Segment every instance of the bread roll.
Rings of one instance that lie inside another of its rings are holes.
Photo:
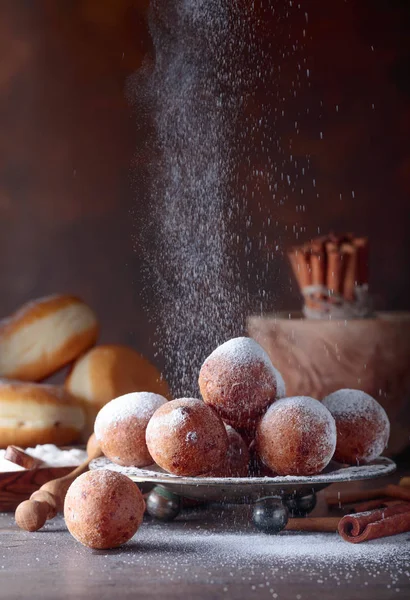
[[[131,392],[152,392],[169,398],[170,394],[168,386],[158,369],[140,354],[130,347],[119,345],[101,345],[91,349],[76,361],[65,383],[66,389],[72,394],[84,400],[87,407],[87,426],[84,432],[84,440],[93,430],[95,418],[98,412],[105,404],[113,399]]]
[[[52,443],[58,445],[65,445],[78,440],[85,423],[85,411],[81,401],[73,397],[61,387],[43,384],[29,383],[0,379],[0,447],[4,448],[11,444],[25,447]]]
[[[0,321],[0,377],[32,381],[42,380],[73,360],[95,343],[98,331],[98,324],[94,312],[83,302],[75,297],[64,295],[55,295],[29,302],[9,317]]]

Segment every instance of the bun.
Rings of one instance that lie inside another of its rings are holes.
[[[9,317],[0,321],[0,377],[31,381],[39,381],[47,377],[72,361],[96,342],[98,331],[97,319],[93,311],[82,301],[74,297],[66,295],[55,295],[29,302]]]
[[[38,444],[48,444],[65,445],[78,440],[85,423],[85,412],[81,402],[73,397],[61,387],[50,385],[20,382],[0,379],[0,447],[4,448],[11,444],[23,447],[34,446]]]
[[[87,408],[87,428],[85,435],[92,432],[95,418],[99,410],[107,403],[115,398],[133,392],[151,392],[169,398],[170,394],[168,386],[158,369],[140,354],[130,347],[119,345],[101,345],[91,349],[76,361],[65,383],[65,388],[72,394],[84,400]]]

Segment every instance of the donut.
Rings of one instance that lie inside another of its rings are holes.
[[[336,427],[334,419],[328,409],[321,403],[313,398],[301,396],[278,400],[267,411],[260,421],[257,428],[256,445],[257,451],[263,463],[270,469],[280,475],[292,475],[307,476],[319,473],[326,467],[332,458],[336,445]]]
[[[329,395],[323,400],[323,404],[330,411],[336,422],[337,436],[337,441],[334,459],[339,462],[354,465],[371,461],[380,456],[387,445],[390,432],[390,425],[388,417],[382,406],[371,396],[363,391],[351,389],[342,389]]]
[[[146,440],[149,452],[157,464],[168,472],[184,476],[195,476],[204,474],[220,466],[228,450],[228,437],[223,423],[217,414],[208,406],[200,400],[191,398],[184,398],[171,401],[160,407],[154,414],[148,424],[146,432]]]
[[[67,527],[72,536],[83,545],[95,549],[106,549],[118,547],[131,539],[141,525],[145,508],[145,503],[142,495],[136,484],[123,474],[107,470],[98,470],[86,472],[73,481],[67,492],[64,503],[64,516]]]
[[[228,425],[225,425],[229,444],[227,452],[220,466],[217,468],[203,475],[205,477],[215,477],[219,478],[236,477],[247,477],[249,473],[249,469],[250,457],[247,445],[240,434],[235,429]]]
[[[148,392],[134,392],[119,397],[111,401],[100,410],[95,421],[94,430],[96,439],[102,451],[111,461],[123,466],[129,466],[142,467],[152,464],[153,460],[148,450],[145,438],[145,434],[148,422],[157,409],[167,402],[166,398],[160,395]]]
[[[6,447],[10,445],[16,445],[23,448],[39,444],[47,444],[66,445],[78,440],[85,423],[85,413],[82,403],[61,387],[43,384],[22,382],[0,379],[0,447]]]
[[[97,319],[93,311],[83,302],[77,298],[66,295],[55,295],[36,300],[26,304],[9,317],[0,321],[0,377],[29,381],[39,381],[47,377],[75,359],[95,343],[98,331]]]
[[[229,340],[220,346],[206,359],[201,368],[199,376],[199,387],[205,403],[214,408],[225,422],[236,428],[251,429],[256,420],[276,398],[277,387],[276,372],[267,354],[260,345],[251,338],[241,337]]]
[[[72,369],[65,382],[65,388],[74,395],[83,399],[87,408],[87,425],[83,435],[86,439],[93,430],[95,418],[98,412],[105,404],[113,399],[131,392],[139,392],[146,391],[156,393],[169,399],[170,395],[168,386],[158,369],[145,358],[131,347],[120,345],[101,345],[91,349],[75,362]]]

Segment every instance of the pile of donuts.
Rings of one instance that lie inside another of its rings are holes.
[[[386,413],[374,398],[358,390],[339,390],[320,402],[306,396],[287,398],[283,379],[263,349],[253,339],[243,337],[230,340],[216,349],[204,362],[199,373],[199,385],[202,398],[181,398],[169,401],[162,395],[150,392],[136,392],[123,395],[107,403],[98,413],[94,428],[95,436],[105,456],[113,462],[123,466],[146,467],[155,463],[164,470],[177,476],[194,477],[245,477],[255,475],[289,475],[308,476],[322,472],[332,459],[346,464],[358,464],[370,461],[382,453],[388,441],[390,426]],[[132,537],[142,522],[145,506],[141,492],[124,474],[108,470],[97,470],[81,475],[69,488],[64,505],[65,520],[70,533],[83,544],[95,548],[108,548],[121,545]]]
[[[370,461],[381,454],[388,442],[389,422],[385,411],[375,399],[361,391],[344,389],[331,394],[321,402],[308,396],[287,398],[283,379],[263,349],[253,339],[242,337],[232,339],[218,347],[204,362],[199,372],[199,385],[202,398],[182,398],[169,401],[162,395],[148,392],[136,392],[123,395],[104,405],[97,415],[94,430],[96,439],[106,457],[122,466],[146,467],[155,463],[164,470],[177,476],[194,477],[238,477],[276,475],[310,476],[322,472],[332,459],[347,464],[358,464]],[[124,474],[108,470],[95,470],[82,475],[69,487],[64,506],[64,515],[68,529],[78,541],[93,548],[107,548],[121,545],[133,536],[142,522],[145,505],[141,492]]]
[[[87,439],[92,431],[96,415],[103,405],[115,397],[132,391],[147,390],[169,397],[169,390],[158,369],[131,347],[120,345],[96,345],[100,328],[96,314],[84,301],[69,295],[53,295],[29,302],[8,317],[0,320],[0,449],[12,445],[25,447],[43,444],[65,445]],[[60,385],[48,382],[48,378],[55,376],[64,382]]]
[[[146,467],[154,462],[166,472],[185,477],[243,477],[255,475],[310,476],[320,473],[332,460],[351,465],[361,464],[373,460],[382,453],[388,442],[390,426],[386,412],[375,399],[362,391],[344,389],[331,394],[321,402],[309,397],[286,397],[285,386],[281,376],[262,347],[251,338],[239,337],[228,341],[220,346],[204,361],[199,374],[199,386],[202,398],[182,398],[169,401],[161,395],[147,392],[128,394],[115,399],[105,405],[97,415],[94,431],[103,453],[113,462],[123,466]]]

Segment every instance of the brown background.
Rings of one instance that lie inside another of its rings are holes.
[[[136,115],[126,100],[126,79],[136,71],[151,46],[145,15],[148,2],[124,0],[1,0],[0,15],[0,315],[6,315],[25,300],[60,290],[78,294],[94,306],[103,323],[103,340],[131,343],[152,359],[152,329],[144,312],[141,295],[140,258],[133,248],[138,232],[138,197],[138,166],[133,163],[137,139]],[[294,118],[301,107],[312,106],[309,118],[303,118],[299,136],[294,140],[294,154],[311,157],[311,178],[316,178],[316,187],[307,184],[303,199],[306,209],[302,214],[296,210],[300,197],[292,197],[274,212],[280,224],[280,245],[272,276],[272,290],[276,308],[295,307],[299,302],[282,249],[295,241],[293,226],[304,229],[302,239],[317,232],[353,230],[372,238],[371,284],[379,306],[390,309],[409,309],[408,277],[410,241],[408,233],[408,195],[410,191],[410,83],[409,2],[388,0],[310,0],[303,3],[309,16],[305,45],[311,85],[304,87],[279,133],[285,140],[294,134]],[[284,73],[293,78],[296,65],[290,60],[283,62]],[[259,224],[256,211],[252,235],[257,235]],[[273,19],[263,29],[268,31],[276,32]],[[270,242],[274,247],[276,234],[273,229]]]

